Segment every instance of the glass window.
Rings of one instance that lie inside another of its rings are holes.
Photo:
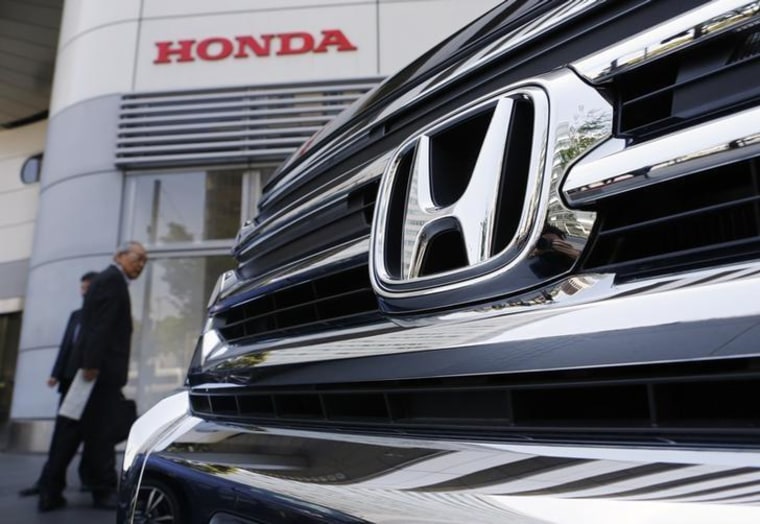
[[[152,246],[182,243],[198,244],[204,241],[234,238],[241,224],[241,209],[244,171],[240,170],[220,170],[131,176],[127,179],[132,189],[127,192],[131,198],[130,213],[128,227],[131,233],[131,238]]]
[[[25,184],[31,184],[39,182],[42,164],[43,154],[37,154],[26,159],[21,169],[20,174],[21,181]]]
[[[183,384],[187,368],[205,317],[207,300],[219,275],[234,266],[234,260],[229,254],[232,243],[243,221],[253,215],[260,196],[261,188],[274,171],[273,167],[268,166],[255,169],[195,169],[184,171],[127,175],[126,181],[122,240],[138,240],[146,245],[150,259],[141,277],[130,285],[134,323],[130,380],[124,393],[137,400],[140,414]]]
[[[130,379],[125,392],[128,397],[136,399],[141,413],[181,386],[205,317],[207,300],[219,275],[234,266],[234,261],[229,255],[215,256],[175,256],[150,260],[140,278],[131,283],[130,288],[134,326],[130,373]]]

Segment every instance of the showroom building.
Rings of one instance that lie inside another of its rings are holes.
[[[26,123],[23,118],[0,132],[0,362],[4,367],[5,399],[13,429],[13,441],[38,450],[46,446],[57,400],[55,391],[45,386],[69,312],[79,306],[78,279],[85,271],[105,268],[117,244],[131,238],[146,244],[152,259],[141,277],[130,285],[134,323],[130,381],[124,393],[137,400],[141,412],[180,386],[203,319],[206,300],[218,275],[233,264],[228,252],[240,224],[254,213],[259,193],[279,163],[333,116],[421,52],[499,2],[490,0],[221,0],[211,3],[198,0],[36,0],[22,3],[61,13],[47,113]]]

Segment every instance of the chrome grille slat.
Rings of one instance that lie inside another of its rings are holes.
[[[697,216],[703,213],[708,213],[727,209],[747,203],[760,202],[760,195],[722,203],[685,212],[672,214],[665,217],[639,222],[632,225],[628,225],[610,229],[605,229],[599,236],[607,236],[622,233],[643,227],[654,226],[664,223],[668,221]]]
[[[259,216],[260,223],[250,222],[240,230],[233,252],[241,265],[241,270],[246,278],[260,278],[270,271],[296,260],[308,258],[321,252],[327,252],[337,245],[355,241],[368,235],[377,192],[377,182],[390,156],[384,155],[340,178],[326,181],[327,187],[317,187],[289,206],[281,209],[274,215],[263,218]]]
[[[619,279],[636,278],[660,273],[727,263],[755,257],[760,253],[760,160],[754,158],[691,173],[681,177],[600,199],[595,206],[599,213],[600,220],[593,246],[587,254],[582,269],[588,271],[615,272]],[[640,206],[645,201],[648,207]]]
[[[724,0],[720,2],[711,2],[648,30],[600,52],[575,63],[574,68],[589,81],[596,84],[601,84],[612,76],[647,64],[654,60],[682,51],[692,46],[746,25],[752,25],[757,14],[760,10],[760,2],[743,0]]]
[[[211,314],[216,329],[227,343],[234,344],[276,337],[295,332],[306,333],[328,327],[337,321],[343,326],[359,323],[370,323],[378,318],[377,302],[369,281],[369,275],[366,261],[362,264],[343,267],[327,266],[327,274],[302,274],[300,280],[294,283],[287,280],[280,280],[280,286],[272,288],[257,288],[251,296],[244,299],[233,297],[228,303],[214,308]]]

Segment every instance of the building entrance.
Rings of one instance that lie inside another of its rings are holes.
[[[18,352],[22,313],[18,312],[16,313],[4,314],[0,315],[0,424],[8,420],[10,413],[16,363]]]

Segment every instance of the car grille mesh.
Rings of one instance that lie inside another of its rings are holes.
[[[593,243],[582,266],[584,271],[613,272],[621,279],[644,276],[754,258],[760,254],[760,162],[757,158],[726,165],[606,198],[598,204],[598,221]]]
[[[313,213],[305,214],[289,222],[284,229],[262,240],[257,240],[256,245],[252,247],[245,243],[240,247],[240,252],[236,253],[239,263],[239,274],[244,278],[253,278],[282,267],[289,263],[303,260],[314,254],[325,251],[344,243],[356,240],[369,235],[379,182],[374,181],[356,188],[341,198]]]
[[[267,292],[213,313],[214,326],[228,343],[250,342],[267,338],[312,332],[337,326],[344,327],[372,321],[377,315],[377,301],[369,281],[368,267],[363,264],[303,282]]]
[[[760,74],[760,33],[750,27],[741,31],[731,32],[680,52],[660,59],[614,77],[611,88],[616,93],[617,111],[617,135],[636,140],[644,140],[695,124],[701,121],[754,105],[760,100],[760,84],[756,81]]]
[[[755,362],[725,361],[721,362],[651,365],[646,367],[590,370],[582,372],[548,372],[535,374],[426,379],[362,384],[324,385],[301,389],[194,389],[190,395],[193,412],[206,418],[260,424],[340,427],[377,432],[434,432],[438,435],[491,437],[495,436],[563,434],[567,438],[611,438],[638,439],[665,438],[683,441],[722,442],[756,439],[760,436],[760,408],[748,400],[760,394],[760,378]]]

